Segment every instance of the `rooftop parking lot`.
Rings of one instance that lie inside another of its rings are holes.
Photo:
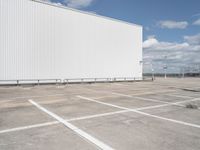
[[[58,150],[64,149],[75,150],[93,150],[97,149],[112,150],[183,150],[200,150],[200,144],[200,78],[187,78],[183,79],[171,78],[165,79],[159,78],[153,82],[130,82],[108,83],[82,84],[54,85],[28,86],[0,86],[0,150]]]

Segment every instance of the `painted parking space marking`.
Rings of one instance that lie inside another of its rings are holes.
[[[23,130],[27,130],[29,129],[42,127],[54,125],[59,124],[61,123],[57,121],[52,121],[54,122],[49,122],[38,124],[31,125],[25,126],[14,128],[2,130],[1,129],[0,134],[11,132],[19,131]],[[122,111],[117,111],[105,113],[92,115],[80,117],[70,119],[66,119],[66,121],[70,122],[82,120],[95,118],[109,116],[117,114],[121,114],[129,112],[132,112],[129,110],[120,110]],[[200,99],[198,98],[194,98],[196,99],[182,101],[174,103],[168,104],[155,105],[151,106],[143,107],[139,108],[135,108],[135,110],[140,110],[138,111],[145,110],[146,110],[158,108],[165,107],[177,104],[180,104],[188,102],[196,101],[200,101]]]
[[[150,92],[138,93],[129,95],[115,92],[109,92],[105,91],[101,92],[95,90],[91,90],[89,91],[101,93],[111,94],[113,95],[105,96],[97,97],[94,99],[100,99],[114,97],[118,96],[122,96],[126,97],[131,98],[135,96],[145,95],[152,94],[157,94],[160,92]],[[173,90],[174,91],[169,90],[171,91],[160,91],[161,93],[166,92],[176,92]]]
[[[0,102],[5,101],[14,101],[18,99],[27,99],[31,98],[29,99],[34,98],[39,98],[48,97],[61,96],[67,95],[68,94],[60,93],[62,94],[57,94],[47,95],[35,96],[31,96],[17,97],[5,98],[3,98],[8,100],[0,100]]]
[[[43,127],[48,126],[59,124],[61,123],[57,121],[51,121],[53,122],[48,122],[39,124],[35,124],[26,126],[23,126],[15,128],[8,129],[2,130],[1,129],[0,134],[11,132],[19,131],[24,130],[35,128]],[[129,112],[128,110],[120,110],[122,111],[117,111],[106,113],[92,115],[80,117],[69,119],[64,119],[69,122],[81,120],[96,118],[105,116],[109,116],[113,115],[118,114]]]
[[[153,91],[149,92],[148,90],[148,92],[144,92],[140,93],[131,94],[131,96],[144,95],[153,94],[166,93],[170,92],[174,92],[177,90],[161,90],[159,91]],[[108,94],[112,94],[113,92],[113,95],[118,95],[116,93],[118,92],[110,91],[101,91],[103,90],[99,91],[101,90],[92,89],[84,87],[82,87],[83,89],[96,93],[100,93],[104,94],[102,93]],[[125,95],[127,94],[122,94]]]
[[[172,104],[174,103],[172,103],[159,100],[152,99],[148,98],[146,98],[135,96],[129,95],[118,93],[111,93],[113,94],[126,97],[130,98],[134,98],[139,99],[145,101],[155,102],[167,104]],[[182,106],[184,106],[179,104],[174,104],[175,105]]]
[[[25,130],[29,129],[42,127],[47,126],[54,125],[60,123],[57,121],[53,121],[55,122],[49,122],[38,124],[31,125],[20,127],[14,128],[3,130],[0,131],[0,134],[11,132]]]
[[[185,107],[185,105],[180,105],[188,102],[199,101],[200,101],[200,98],[193,98],[195,99],[186,100],[172,103],[165,104],[161,105],[149,106],[145,108],[146,107],[142,108],[135,109],[137,110],[145,110],[157,108],[165,107],[170,106],[174,106],[172,105],[176,106]]]
[[[115,95],[120,96],[131,98],[133,97],[130,95],[128,95],[120,93],[112,92],[111,94]]]
[[[171,94],[168,96],[172,96],[180,98],[196,98],[194,97],[181,95]],[[167,93],[166,95],[168,95]]]
[[[98,101],[87,97],[81,96],[76,96],[79,97],[81,99],[94,102],[102,104],[109,106],[116,107],[114,108],[119,108],[125,110],[131,110],[129,111],[133,112],[146,116],[153,118],[154,118],[167,121],[183,125],[192,127],[196,128],[200,128],[200,125],[189,123],[173,119],[163,117],[155,115],[154,115],[140,111],[139,111],[135,109],[130,109],[125,107],[112,104]]]
[[[70,121],[68,122],[75,121],[82,120],[95,118],[109,116],[117,114],[120,114],[130,112],[129,110],[120,110],[122,111],[118,111],[107,113],[99,114],[87,116],[80,117],[67,120]]]
[[[36,106],[37,108],[46,113],[64,125],[68,128],[76,133],[76,134],[90,142],[94,144],[101,149],[106,150],[115,150],[101,141],[99,140],[87,133],[70,123],[57,115],[55,113],[51,112],[45,108],[41,106],[34,101],[33,100],[29,100],[29,102]]]
[[[148,101],[157,102],[167,104],[168,104],[172,105],[170,104],[175,105],[183,107],[185,106],[180,104],[174,103],[172,103],[164,101],[152,99],[148,98],[138,97],[132,97],[138,99],[142,100],[146,101],[144,100]]]
[[[143,95],[153,94],[166,93],[171,92],[175,92],[175,90],[160,90],[162,91],[157,91],[147,92],[139,93],[131,94],[132,96]]]

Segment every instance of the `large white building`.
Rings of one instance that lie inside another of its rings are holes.
[[[85,81],[92,80],[103,80],[108,78],[112,80],[116,78],[118,80],[127,78],[132,80],[142,78],[142,26],[129,23],[113,19],[60,6],[56,6],[47,2],[27,0],[0,0],[0,79],[1,83],[8,80],[14,80],[10,82],[16,82],[16,80],[31,80],[54,79],[75,79]]]

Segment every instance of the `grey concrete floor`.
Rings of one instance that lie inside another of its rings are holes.
[[[200,78],[184,78],[186,79],[171,78],[165,79],[159,78],[153,82],[132,82],[110,83],[82,84],[56,85],[6,87],[0,86],[0,150],[25,150],[29,149],[34,150],[60,150],[64,149],[75,150],[96,150],[94,149],[134,150],[200,150]],[[185,108],[188,104],[195,105],[198,109]]]

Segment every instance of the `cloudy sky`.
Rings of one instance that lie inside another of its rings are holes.
[[[168,68],[167,71],[170,72],[180,72],[180,68],[186,66],[196,66],[200,65],[200,0],[44,0],[49,1],[70,7],[83,10],[92,12],[97,14],[114,18],[122,20],[133,23],[140,24],[144,27],[143,47],[144,57],[144,64],[145,72],[151,72],[151,63],[155,72],[163,72],[163,68],[166,64]]]

